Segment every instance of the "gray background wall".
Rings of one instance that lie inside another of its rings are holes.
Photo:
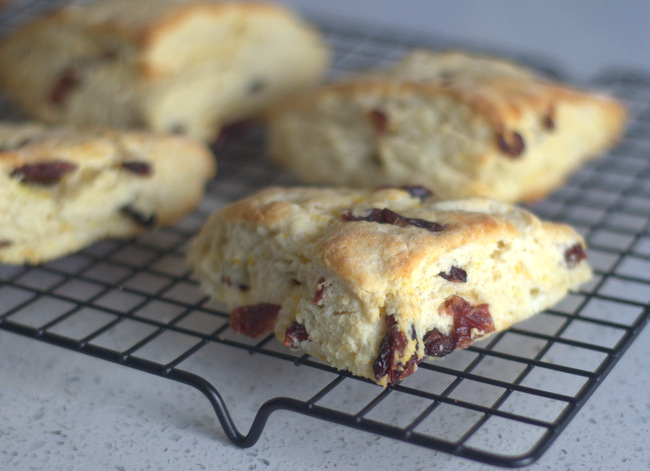
[[[491,50],[502,50],[516,54],[525,53],[552,59],[574,80],[585,80],[609,67],[620,67],[642,69],[650,73],[650,0],[543,0],[537,1],[515,0],[404,0],[282,0],[282,2],[308,14],[344,18],[398,30],[402,30],[442,37],[456,42],[476,44]]]

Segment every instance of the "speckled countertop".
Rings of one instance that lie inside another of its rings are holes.
[[[0,333],[0,468],[7,470],[103,469],[113,471],[150,470],[242,470],[333,469],[422,470],[445,469],[464,470],[497,469],[489,466],[286,412],[274,413],[258,443],[249,449],[239,449],[227,441],[207,400],[192,388],[5,332]],[[650,354],[650,329],[645,329],[573,421],[541,459],[525,470],[649,470],[650,404],[650,376],[647,371]]]

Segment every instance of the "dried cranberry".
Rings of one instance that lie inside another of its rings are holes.
[[[231,312],[230,319],[230,326],[236,332],[241,333],[254,338],[272,331],[281,306],[267,303],[237,307]]]
[[[380,190],[394,188],[403,190],[409,193],[413,197],[422,200],[433,196],[433,192],[427,188],[423,186],[414,185],[392,186],[388,185],[384,185],[376,188],[376,190]]]
[[[385,113],[379,110],[371,110],[369,113],[370,120],[373,126],[377,133],[381,134],[385,134],[389,128],[389,124],[388,119]]]
[[[399,328],[399,327],[393,314],[386,317],[386,322],[388,327],[388,331],[382,340],[379,350],[379,354],[373,365],[374,374],[376,379],[379,380],[393,370],[394,364],[394,358],[395,354],[401,354],[406,346],[407,342],[406,335]]]
[[[425,334],[424,341],[424,346],[425,354],[429,356],[443,357],[454,351],[456,347],[456,343],[454,340],[453,335],[444,335],[437,329],[433,329]]]
[[[587,258],[587,257],[580,243],[578,243],[565,250],[564,256],[566,263],[569,268],[573,268],[581,261]]]
[[[497,137],[497,142],[500,150],[508,156],[514,158],[521,156],[525,148],[525,144],[523,138],[520,134],[516,132],[512,132],[508,139],[500,132]]]
[[[446,228],[446,225],[442,225],[436,222],[428,221],[420,219],[414,218],[407,218],[406,220],[408,224],[417,227],[425,229],[430,232],[439,232]]]
[[[389,224],[404,227],[410,225],[428,230],[430,232],[439,232],[446,228],[446,225],[442,225],[436,222],[415,218],[408,218],[386,208],[382,209],[372,208],[363,216],[354,216],[350,210],[345,211],[341,216],[344,221],[365,221],[383,224]]]
[[[128,216],[141,225],[145,227],[151,227],[156,224],[157,220],[156,216],[153,214],[147,215],[136,209],[131,205],[125,205],[120,209],[121,213]]]
[[[449,273],[441,272],[437,275],[442,277],[448,281],[457,282],[467,282],[467,273],[462,269],[456,266],[452,266]]]
[[[81,72],[76,66],[71,66],[62,71],[50,92],[49,98],[51,103],[58,106],[62,106],[64,103],[69,93],[78,86],[81,80]]]
[[[57,183],[67,174],[73,171],[77,168],[76,164],[65,161],[56,160],[52,161],[44,162],[33,164],[27,164],[14,169],[10,175],[11,177],[20,178],[22,183],[33,183],[43,185],[51,185]]]
[[[222,282],[227,286],[229,287],[233,287],[237,288],[242,291],[246,291],[250,289],[250,287],[246,284],[236,282],[232,281],[231,277],[226,275],[222,278]]]
[[[316,290],[313,302],[314,305],[319,305],[322,300],[326,287],[325,282],[325,278],[320,278],[316,286]]]
[[[373,372],[377,381],[381,380],[384,376],[389,375],[388,383],[393,385],[404,379],[415,371],[416,366],[423,360],[414,353],[406,362],[400,362],[398,358],[401,358],[408,343],[407,335],[404,331],[400,330],[394,315],[386,316],[386,322],[388,327],[388,331],[381,342],[378,356],[373,365]],[[412,326],[412,335],[415,329]]]
[[[299,348],[301,343],[308,340],[309,336],[304,326],[298,322],[294,321],[285,331],[285,338],[282,344],[290,348],[295,349]]]
[[[472,336],[472,329],[475,329],[483,333],[483,335],[494,331],[495,327],[489,311],[489,306],[485,304],[473,306],[461,297],[457,296],[452,296],[445,301],[440,309],[453,316],[453,325],[451,333],[444,335],[438,329],[434,329],[426,333],[424,340],[426,355],[441,357],[446,355],[457,349],[464,349],[471,345],[475,340]]]
[[[494,324],[490,314],[488,304],[482,304],[474,306],[459,296],[452,296],[443,303],[442,309],[453,315],[453,336],[456,343],[456,348],[466,348],[474,342],[471,336],[471,330],[475,329],[484,333],[488,333],[494,331]]]
[[[131,172],[141,176],[148,176],[152,174],[152,169],[150,164],[146,162],[142,161],[138,161],[132,160],[134,161],[126,161],[122,162],[121,167]]]

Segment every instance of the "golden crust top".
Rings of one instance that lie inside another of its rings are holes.
[[[295,188],[269,188],[224,208],[212,219],[224,223],[249,223],[269,233],[282,234],[288,231],[299,241],[317,241],[317,250],[323,263],[344,279],[363,290],[373,290],[378,284],[409,279],[422,264],[434,264],[450,252],[463,246],[480,244],[493,245],[496,241],[513,239],[522,231],[536,230],[544,226],[544,233],[567,242],[574,232],[566,224],[542,223],[530,213],[515,207],[480,198],[470,199],[463,202],[437,202],[434,198],[420,199],[399,188],[367,190]],[[362,218],[371,211],[389,208],[398,216],[440,224],[443,229],[435,231],[402,222],[396,224],[380,223],[370,220],[346,220],[346,213]]]
[[[89,4],[73,5],[65,7],[50,14],[28,26],[17,34],[26,35],[49,24],[78,29],[97,38],[101,43],[105,37],[109,42],[113,42],[118,38],[136,46],[139,51],[138,59],[140,70],[145,77],[152,79],[162,74],[169,67],[167,58],[162,57],[167,50],[159,51],[158,47],[167,38],[179,33],[183,35],[185,43],[199,43],[202,37],[188,37],[193,29],[205,31],[207,21],[212,22],[212,28],[216,39],[222,34],[220,30],[235,30],[243,28],[246,18],[263,17],[272,19],[276,28],[286,24],[298,28],[308,29],[288,8],[270,3],[252,1],[248,2],[225,1],[221,2],[194,0],[103,0]]]
[[[268,114],[272,120],[274,115],[305,108],[334,96],[366,94],[380,96],[419,95],[430,96],[443,95],[468,106],[485,119],[498,132],[506,131],[530,110],[553,117],[556,106],[560,103],[601,107],[610,117],[610,126],[614,129],[612,134],[619,135],[626,118],[626,110],[620,102],[608,96],[579,89],[536,77],[533,71],[505,60],[454,51],[437,53],[418,50],[408,55],[391,69],[363,74],[331,83],[320,88],[317,92],[300,96],[279,105]]]

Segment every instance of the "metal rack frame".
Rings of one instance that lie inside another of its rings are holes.
[[[597,388],[650,318],[650,77],[612,71],[593,83],[620,97],[630,108],[630,126],[622,143],[613,152],[578,171],[562,189],[530,208],[543,217],[573,224],[586,238],[597,278],[552,309],[467,349],[466,360],[425,361],[414,376],[384,391],[368,381],[334,369],[311,357],[279,348],[272,334],[256,342],[229,333],[228,314],[201,294],[183,261],[187,244],[209,214],[218,207],[265,185],[296,183],[290,175],[274,167],[263,158],[263,130],[254,126],[220,144],[217,150],[220,170],[200,208],[180,224],[131,240],[101,242],[77,254],[35,267],[0,266],[0,329],[183,383],[199,390],[208,398],[228,438],[239,447],[252,446],[260,437],[271,413],[286,410],[489,464],[513,467],[530,464],[544,453]],[[262,357],[270,365],[282,363],[318,370],[328,380],[307,398],[276,396],[260,405],[246,434],[239,431],[219,387],[186,366],[205,347],[216,344]],[[360,26],[322,25],[335,54],[332,76],[390,62],[414,45],[449,46],[419,38],[401,38],[377,32],[363,33]],[[383,404],[396,397],[421,403],[406,424],[373,415]],[[188,345],[163,361],[141,353],[171,333],[183,336]],[[328,398],[343,388],[355,389],[359,385],[372,392],[348,411],[329,405]],[[515,430],[518,442],[515,452],[502,452],[502,443],[490,439],[507,429]],[[169,316],[143,315],[143,308],[154,305],[174,312]],[[209,329],[185,322],[197,315],[214,321]],[[126,344],[120,334],[139,330],[143,333]],[[453,427],[453,436],[436,432],[448,426]],[[542,415],[531,403],[544,403]],[[469,420],[461,426],[454,422],[460,417]],[[24,2],[29,9],[40,2]],[[462,394],[469,384],[474,391]],[[518,433],[521,427],[534,433]],[[432,379],[445,377],[443,384]],[[106,338],[117,341],[112,347]],[[496,393],[484,395],[486,388]]]

